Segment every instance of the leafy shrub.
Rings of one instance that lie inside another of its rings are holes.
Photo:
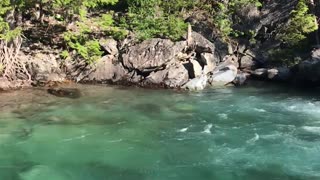
[[[305,1],[304,0],[300,0],[296,8],[296,9],[291,12],[291,18],[289,22],[286,26],[284,26],[277,38],[283,42],[284,43],[290,45],[288,46],[292,46],[296,45],[303,40],[306,39],[306,35],[318,29],[318,27],[316,21],[316,17],[313,15],[308,13],[308,7]]]
[[[176,1],[147,0],[127,0],[129,8],[129,12],[125,19],[122,19],[122,26],[127,28],[135,32],[140,40],[143,40],[155,37],[165,38],[169,38],[173,40],[178,40],[185,34],[187,29],[187,25],[179,14],[184,8],[190,8],[194,2],[189,0],[185,1],[180,0]]]

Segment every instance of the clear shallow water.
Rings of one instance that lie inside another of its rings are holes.
[[[150,90],[95,86],[82,86],[83,97],[79,99],[57,98],[47,94],[44,90],[29,90],[0,94],[0,180],[7,180],[118,180],[236,180],[320,180],[320,97],[315,91],[302,93],[283,87],[268,86],[220,89],[189,93],[164,90]]]

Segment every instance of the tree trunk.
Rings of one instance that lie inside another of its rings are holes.
[[[188,23],[187,39],[187,46],[190,46],[192,43],[192,28],[190,23]]]

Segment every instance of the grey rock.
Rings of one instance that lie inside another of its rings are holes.
[[[190,64],[191,63],[193,67],[194,77],[200,77],[203,73],[202,68],[198,61],[194,60],[190,60]]]
[[[268,76],[268,69],[264,68],[260,68],[258,69],[257,69],[252,72],[251,73],[252,76],[258,78],[262,79],[266,79]]]
[[[9,81],[5,78],[0,78],[0,91],[4,91],[9,90],[11,86],[11,82]]]
[[[26,87],[31,87],[31,83],[30,81],[26,81],[20,80],[10,81],[7,79],[3,77],[0,77],[0,91],[4,91],[20,89]]]
[[[311,54],[312,60],[316,61],[320,61],[320,49],[316,49],[314,50],[313,50]]]
[[[143,76],[139,75],[138,74],[136,71],[132,71],[131,74],[130,72],[126,79],[126,81],[134,84],[140,84],[141,82],[144,78]]]
[[[231,63],[232,64],[238,68],[239,68],[240,64],[239,66],[239,60],[237,56],[233,55],[227,55],[223,58],[223,62],[218,66],[225,66]]]
[[[213,71],[216,66],[216,59],[217,59],[214,54],[208,53],[202,53],[201,56],[201,62],[204,66],[203,70],[204,74],[208,74],[208,73]]]
[[[212,43],[210,41],[200,34],[196,32],[192,32],[192,40],[191,44],[194,48],[195,47],[196,52],[201,54],[202,53],[214,53],[215,51],[215,45]]]
[[[34,56],[30,58],[30,65],[29,70],[33,77],[33,80],[38,81],[44,82],[53,81],[60,82],[64,81],[66,76],[64,72],[60,69],[60,66],[57,61],[55,56],[52,54],[45,54],[39,53]]]
[[[242,57],[241,56],[240,64],[240,68],[243,69],[252,69],[255,65],[255,61],[254,63],[253,57],[247,55]]]
[[[233,82],[236,86],[240,86],[245,84],[247,80],[247,76],[248,78],[249,74],[243,72],[239,72],[241,73],[238,73],[233,81]]]
[[[208,82],[213,86],[221,86],[226,85],[231,82],[236,78],[237,74],[237,68],[234,64],[228,63],[230,64],[225,64],[227,65],[217,67],[213,72],[213,74],[209,76]]]
[[[99,43],[103,50],[107,52],[108,54],[112,55],[116,55],[120,52],[119,51],[117,47],[117,41],[113,39],[109,38],[111,39],[101,39],[100,38]]]
[[[163,70],[159,71],[153,72],[146,78],[145,83],[149,85],[159,85],[164,83],[164,79],[165,79],[168,73],[168,71],[166,70]]]
[[[174,60],[177,55],[186,47],[186,42],[179,42],[175,43],[169,40],[165,39],[152,39],[144,41],[140,44],[130,47],[127,53],[123,54],[123,65],[130,70],[137,70],[141,72],[151,72],[160,68],[170,62]]]
[[[182,65],[184,64],[179,63],[174,65],[173,65],[168,68],[168,73],[165,79],[164,78],[164,83],[167,87],[172,88],[179,88],[187,82],[189,78],[189,75],[187,69]]]
[[[291,77],[291,72],[289,68],[285,67],[280,67],[278,68],[268,69],[268,79],[278,81],[288,81]]]
[[[202,75],[202,76],[189,80],[182,88],[187,89],[191,91],[196,91],[203,90],[207,85],[207,83],[208,79],[206,75]]]
[[[242,44],[239,44],[238,47],[237,52],[243,54],[245,54],[246,49],[247,49],[246,45]]]
[[[269,69],[265,68],[261,68],[257,69],[251,73],[252,76],[259,79],[265,80],[282,81],[286,81],[290,79],[292,74],[291,73],[290,69],[286,67],[280,67],[278,68],[273,68]]]
[[[316,86],[320,85],[320,60],[316,60],[318,59],[316,57],[312,57],[312,59],[304,61],[300,63],[292,68],[293,78],[295,82],[296,83],[311,86]]]
[[[158,71],[153,72],[148,76],[144,82],[145,85],[154,85],[163,86],[169,88],[179,88],[187,82],[189,78],[188,70],[186,69],[182,63],[178,62],[176,63],[175,63],[168,65],[166,69]]]
[[[127,73],[127,72],[122,66],[122,65],[116,62],[113,62],[113,61],[115,57],[110,55],[108,55],[101,58],[94,66],[92,71],[85,80],[88,81],[105,82],[112,81],[110,82],[115,82],[119,81],[123,79]]]

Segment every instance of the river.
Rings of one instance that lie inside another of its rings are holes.
[[[167,180],[320,180],[320,94],[313,90],[300,91],[287,87],[265,84],[238,88],[208,89],[201,92],[182,92],[170,90],[152,90],[133,88],[98,86],[79,86],[83,95],[78,99],[59,98],[48,94],[42,89],[16,91],[0,94],[0,180]]]

